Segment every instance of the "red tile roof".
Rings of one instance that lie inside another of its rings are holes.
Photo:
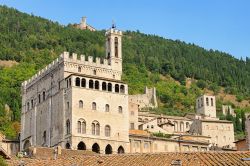
[[[21,163],[21,162],[28,166],[40,166],[45,165],[54,166],[52,165],[61,166],[73,165],[76,166],[120,166],[158,166],[173,165],[179,162],[184,166],[204,166],[221,165],[226,166],[230,165],[234,166],[238,165],[241,166],[245,166],[250,165],[250,161],[243,161],[242,158],[250,158],[250,152],[201,152],[179,153],[172,153],[159,153],[137,154],[124,154],[120,155],[116,154],[112,155],[85,155],[67,156],[60,157],[56,160],[50,159],[40,159],[24,158],[19,160],[15,159],[8,161],[9,165],[17,165]]]

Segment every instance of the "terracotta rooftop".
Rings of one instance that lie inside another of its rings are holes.
[[[171,165],[194,166],[211,166],[215,165],[228,166],[230,165],[235,166],[239,165],[240,166],[245,166],[250,165],[250,161],[246,161],[250,156],[250,152],[191,152],[189,153],[157,153],[151,154],[153,153],[143,154],[126,154],[120,155],[116,154],[112,155],[86,155],[66,156],[60,157],[56,160],[52,159],[34,159],[30,158],[14,159],[8,161],[8,164],[12,166],[14,165],[18,165],[22,164],[26,166],[41,166],[45,165],[54,166],[52,165],[61,166],[95,166],[124,166],[122,165],[129,166],[163,166],[167,165],[167,166]]]

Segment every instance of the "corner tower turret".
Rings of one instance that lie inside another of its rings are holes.
[[[114,70],[122,72],[122,31],[115,29],[115,28],[113,25],[112,28],[106,31],[106,35],[105,33],[106,39],[106,58],[107,58],[109,63],[111,66],[112,70]]]

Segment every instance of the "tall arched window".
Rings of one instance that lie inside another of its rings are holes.
[[[211,98],[211,106],[213,106],[213,98]]]
[[[99,81],[95,81],[95,89],[99,89]]]
[[[30,108],[30,104],[31,103],[27,102],[27,112]]]
[[[81,126],[82,130],[82,134],[85,134],[86,132],[86,122],[84,121],[82,121],[82,128]]]
[[[100,135],[100,124],[98,122],[96,125],[96,135]]]
[[[92,104],[92,110],[96,110],[96,103],[94,101]]]
[[[110,83],[108,83],[108,91],[112,92],[112,84]]]
[[[75,80],[75,86],[80,86],[80,78],[78,76]]]
[[[45,101],[46,96],[45,95],[45,91],[43,91],[43,101]]]
[[[109,105],[110,104],[106,104],[105,107],[105,112],[109,112],[109,108],[110,110]]]
[[[89,88],[93,89],[94,85],[94,84],[93,80],[89,80]]]
[[[118,57],[118,39],[119,38],[115,37],[115,57],[119,58]]]
[[[100,135],[100,125],[98,121],[93,121],[91,126],[92,128],[92,135]]]
[[[107,86],[106,82],[102,82],[102,90],[105,91],[106,91],[107,87]]]
[[[118,93],[119,93],[119,85],[117,84],[115,84],[115,92]]]
[[[118,108],[118,112],[121,113],[122,113],[123,109],[122,111],[122,106],[119,106]]]
[[[123,85],[120,86],[120,91],[121,93],[125,93],[125,86]]]
[[[66,122],[66,134],[70,134],[70,121],[69,118]]]
[[[77,132],[80,133],[81,133],[81,121],[78,121],[77,124]]]
[[[190,126],[188,122],[186,122],[186,129],[189,129]]]
[[[85,134],[86,132],[86,124],[85,120],[81,119],[79,119],[77,123],[77,132],[80,133]]]
[[[81,81],[81,87],[86,87],[86,79],[82,78]]]
[[[206,101],[206,105],[209,106],[209,100],[207,96]]]
[[[81,72],[81,67],[78,67],[78,72]]]
[[[41,101],[41,94],[39,94],[38,97],[38,103],[42,102]]]
[[[92,130],[92,135],[95,135],[95,129],[96,131],[95,127],[95,123],[93,122],[91,126]]]
[[[83,108],[83,101],[81,99],[79,102],[79,108]]]
[[[105,128],[105,135],[106,137],[110,137],[111,129],[109,125],[106,125]]]

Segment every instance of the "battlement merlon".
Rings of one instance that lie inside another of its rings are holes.
[[[114,71],[111,66],[108,59],[103,59],[96,57],[95,62],[93,56],[88,56],[86,61],[85,56],[86,55],[80,55],[78,59],[78,57],[76,53],[72,53],[71,56],[69,52],[63,52],[60,56],[60,57],[55,60],[47,66],[34,75],[29,79],[23,82],[22,84],[22,88],[23,90],[25,89],[32,84],[37,80],[50,72],[57,66],[61,63],[64,62],[74,63],[79,65],[79,67],[82,66],[88,66],[90,67],[103,69],[111,71],[111,70],[114,72],[119,73],[120,76],[122,72],[118,71]],[[119,77],[118,79],[120,79]]]

